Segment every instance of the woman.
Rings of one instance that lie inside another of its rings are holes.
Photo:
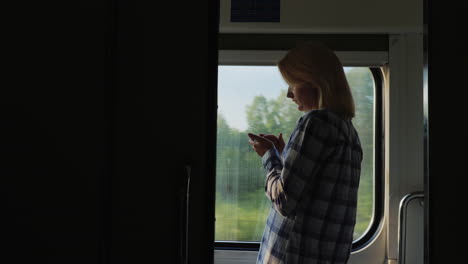
[[[257,135],[249,133],[249,142],[262,160],[263,165],[267,173],[265,191],[272,204],[263,235],[257,263],[303,263],[326,264],[347,263],[350,254],[356,217],[356,209],[362,154],[359,137],[351,121],[355,114],[353,98],[340,61],[332,51],[320,43],[306,42],[292,49],[277,63],[283,78],[289,85],[287,97],[292,99],[304,113],[297,123],[286,146],[281,134],[277,137],[273,135]]]

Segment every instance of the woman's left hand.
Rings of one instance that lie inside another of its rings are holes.
[[[270,148],[275,147],[273,142],[270,140],[264,137],[250,133],[248,133],[249,138],[249,143],[252,147],[257,153],[260,157],[264,157],[263,156]]]

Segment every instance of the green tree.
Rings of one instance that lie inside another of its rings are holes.
[[[297,106],[289,99],[286,96],[286,90],[282,90],[278,97],[269,100],[263,96],[256,96],[251,104],[247,105],[246,112],[248,127],[248,132],[255,133],[273,134],[277,136],[280,132],[283,133],[283,138],[288,139],[298,120],[302,114],[301,112],[297,110]]]

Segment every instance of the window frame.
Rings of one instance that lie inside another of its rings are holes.
[[[372,242],[379,232],[384,219],[384,146],[385,142],[384,133],[384,112],[383,97],[384,81],[382,69],[377,67],[369,67],[374,79],[374,93],[375,97],[374,106],[374,156],[374,194],[373,213],[371,222],[366,231],[359,237],[353,241],[352,247],[352,251],[358,251],[366,247],[370,243]]]
[[[385,142],[384,133],[384,90],[384,79],[381,67],[388,63],[388,52],[382,51],[335,51],[345,67],[368,67],[373,77],[374,83],[374,152],[374,195],[373,212],[370,224],[364,233],[353,242],[352,247],[352,252],[358,251],[364,248],[372,242],[377,236],[382,227],[384,219],[384,155],[385,151],[384,146]],[[219,50],[219,61],[218,66],[274,66],[276,63],[287,51],[283,50]],[[260,242],[240,241],[214,241],[214,250],[244,251],[258,251],[260,246]]]

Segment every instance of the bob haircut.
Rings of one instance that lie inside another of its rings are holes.
[[[326,108],[346,120],[351,120],[355,115],[355,107],[352,95],[342,64],[334,52],[323,44],[316,42],[304,42],[289,51],[277,64],[282,76],[289,85],[307,84],[318,89],[318,109]]]

